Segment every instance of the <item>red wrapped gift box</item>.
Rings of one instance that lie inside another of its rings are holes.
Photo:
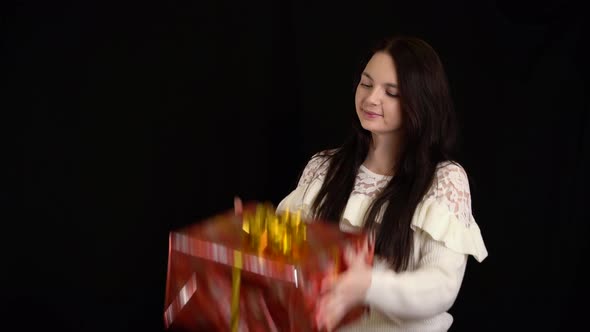
[[[168,331],[231,331],[232,317],[237,324],[235,331],[316,331],[313,318],[316,303],[319,297],[321,280],[326,276],[340,273],[346,269],[343,259],[344,248],[350,245],[358,247],[366,240],[366,233],[354,234],[342,232],[336,224],[314,221],[306,225],[306,239],[298,248],[296,257],[292,255],[278,255],[272,252],[255,250],[246,241],[247,236],[242,228],[242,219],[235,216],[232,210],[170,233],[164,321]],[[343,319],[342,324],[352,321],[361,315],[365,309],[359,307],[351,312]],[[246,204],[244,211],[252,211],[254,204]],[[234,312],[232,312],[232,294],[234,301]]]

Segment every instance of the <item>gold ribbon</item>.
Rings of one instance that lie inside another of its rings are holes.
[[[232,287],[231,310],[231,332],[238,332],[239,322],[239,299],[241,280],[241,270],[243,266],[242,254],[240,251],[234,250],[234,264],[232,270]]]
[[[306,240],[306,224],[301,219],[301,211],[299,210],[294,213],[290,213],[288,209],[281,214],[277,214],[272,204],[266,203],[257,205],[254,213],[248,211],[244,211],[242,229],[247,235],[248,243],[250,247],[260,254],[268,247],[272,253],[287,257],[299,258],[299,250],[301,246],[302,242]],[[232,269],[232,287],[231,310],[231,332],[237,332],[239,325],[239,299],[241,280],[241,272],[243,265],[243,261],[242,252],[234,250],[234,263]]]
[[[302,242],[306,240],[306,225],[301,218],[301,209],[292,214],[288,208],[280,214],[276,214],[273,206],[268,202],[263,204],[258,204],[254,213],[250,212],[245,212],[243,216],[243,231],[248,234],[249,245],[255,250],[260,253],[268,247],[272,253],[288,257],[293,256],[298,254],[298,250]]]

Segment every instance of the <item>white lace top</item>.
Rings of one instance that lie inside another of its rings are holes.
[[[371,284],[365,299],[371,310],[366,317],[343,329],[347,331],[447,331],[452,324],[453,318],[447,311],[453,304],[461,286],[468,255],[472,255],[479,263],[488,256],[479,228],[472,215],[469,185],[465,171],[460,165],[449,162],[438,164],[434,181],[427,193],[417,207],[412,218],[411,227],[413,231],[414,248],[407,272],[396,273],[383,260],[377,259],[374,266]],[[344,211],[340,226],[345,231],[356,231],[362,227],[365,214],[373,199],[387,184],[392,177],[374,173],[362,165],[358,171],[354,187]],[[287,207],[291,210],[301,209],[305,217],[311,217],[310,208],[324,180],[329,165],[321,154],[316,154],[307,164],[296,188],[278,204],[277,210],[283,210]]]

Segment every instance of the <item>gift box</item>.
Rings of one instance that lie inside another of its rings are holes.
[[[252,202],[244,206],[243,216],[236,216],[233,210],[222,213],[183,228],[170,232],[164,315],[165,328],[170,331],[317,331],[314,321],[315,307],[320,294],[321,281],[325,277],[341,273],[347,269],[344,260],[344,251],[347,246],[357,248],[366,243],[367,235],[362,232],[354,234],[341,231],[337,224],[314,220],[300,220],[300,214],[274,215],[268,213],[269,208],[261,209],[262,203]],[[340,326],[359,318],[366,308],[358,307],[345,316]]]

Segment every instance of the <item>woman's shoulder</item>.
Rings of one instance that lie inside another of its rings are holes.
[[[433,187],[438,191],[446,191],[456,189],[469,191],[469,182],[467,173],[464,167],[459,163],[455,161],[444,161],[438,163],[433,181]]]
[[[328,159],[329,158],[339,151],[339,149],[338,148],[334,148],[332,149],[327,149],[317,152],[313,155],[311,159],[318,158]]]
[[[317,152],[308,160],[306,165],[303,171],[299,181],[299,185],[306,185],[310,183],[313,179],[325,176],[329,165],[329,161],[332,156],[337,152],[337,149],[329,149]]]
[[[437,172],[437,175],[450,173],[457,174],[461,174],[465,176],[467,174],[464,168],[459,162],[450,160],[445,160],[447,161],[442,161],[438,163],[436,168]]]
[[[459,163],[455,161],[443,161],[438,164],[434,175],[432,183],[427,193],[424,198],[425,202],[435,201],[447,207],[457,218],[465,223],[469,223],[471,214],[471,192],[467,173],[464,167]]]
[[[464,167],[459,163],[455,161],[444,161],[438,163],[431,185],[424,198],[425,201],[434,200],[444,203],[450,207],[455,213],[459,204],[463,205],[465,210],[466,206],[470,211],[471,197],[469,181],[467,173]]]
[[[420,229],[429,235],[434,240],[442,242],[445,246],[458,252],[472,255],[480,262],[487,257],[487,251],[478,226],[472,214],[471,195],[467,172],[463,166],[456,162],[447,161],[438,163],[430,190],[418,207],[412,221],[413,230]]]

